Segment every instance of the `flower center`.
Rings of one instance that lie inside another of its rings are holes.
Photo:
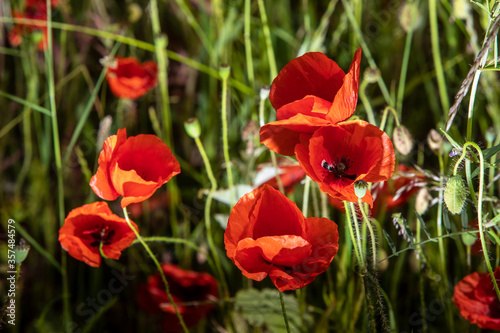
[[[355,180],[357,176],[356,174],[348,174],[349,169],[351,165],[351,161],[346,156],[342,156],[339,161],[338,157],[335,162],[331,164],[330,164],[325,160],[323,160],[321,166],[325,169],[330,173],[331,173],[337,178],[346,178],[351,180]]]
[[[114,230],[109,230],[109,226],[105,226],[103,227],[97,228],[93,230],[85,232],[85,233],[90,234],[94,241],[90,244],[92,247],[96,247],[100,245],[102,243],[103,245],[107,245],[111,244],[113,236],[114,236],[115,232]]]

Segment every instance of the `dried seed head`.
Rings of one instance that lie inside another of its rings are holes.
[[[187,133],[191,138],[196,139],[200,137],[201,132],[201,128],[199,122],[196,118],[192,117],[187,120],[184,124],[185,129]]]
[[[408,155],[411,151],[413,148],[414,142],[412,137],[410,133],[406,127],[402,125],[400,125],[395,128],[393,132],[393,142],[395,147],[397,151],[403,155]]]
[[[439,154],[442,152],[443,146],[443,139],[439,132],[434,129],[431,129],[427,136],[427,142],[430,148],[434,153]]]
[[[415,203],[415,209],[418,214],[421,215],[425,213],[429,206],[429,203],[432,198],[427,189],[428,188],[422,187],[417,193]]]
[[[465,205],[467,194],[464,184],[463,180],[460,176],[456,175],[449,178],[446,184],[444,195],[444,200],[447,207],[450,213],[455,214],[460,214],[462,210]]]

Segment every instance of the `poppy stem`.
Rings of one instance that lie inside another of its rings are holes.
[[[290,333],[290,329],[287,315],[286,310],[283,294],[283,292],[279,291],[280,297],[281,306],[284,319],[285,323],[285,325],[287,333]]]
[[[500,300],[500,290],[493,272],[486,245],[484,234],[483,222],[482,217],[482,205],[484,186],[484,159],[482,151],[480,147],[476,143],[469,141],[464,144],[461,156],[457,161],[454,168],[453,175],[455,176],[457,173],[458,167],[467,154],[467,149],[470,145],[478,152],[479,156],[480,163],[479,182],[479,187],[477,205],[477,213],[478,225],[482,250],[485,260],[486,265],[494,287],[496,293],[499,300]]]
[[[186,326],[183,319],[173,298],[170,292],[168,281],[167,281],[162,268],[156,257],[154,255],[149,247],[146,243],[142,238],[137,230],[132,225],[127,212],[126,208],[123,208],[123,213],[128,225],[151,258],[156,266],[158,270],[164,284],[166,293],[168,298],[183,329],[184,333],[190,333]]]
[[[276,63],[275,55],[273,49],[271,38],[271,35],[266,14],[265,5],[263,0],[258,0],[258,4],[260,16],[261,16],[262,28],[265,39],[267,54],[269,63],[270,73],[271,79],[270,77],[271,82],[278,74]]]
[[[348,226],[351,239],[355,252],[356,257],[358,261],[362,268],[364,268],[364,262],[361,256],[360,242],[357,241],[355,236],[354,233],[353,227],[353,223],[357,223],[356,221],[352,221],[351,218],[352,217],[349,203],[346,201],[344,201],[344,205],[347,221]]]
[[[373,110],[367,96],[366,95],[366,88],[370,82],[364,78],[359,87],[359,96],[364,107],[368,118],[369,123],[375,126],[376,126],[376,121],[374,115]]]
[[[363,217],[363,219],[369,231],[371,240],[372,250],[373,269],[375,270],[376,269],[377,259],[377,252],[375,235],[371,222],[366,213],[364,208],[364,204],[361,198],[358,198],[358,204]]]
[[[394,117],[397,126],[400,126],[400,124],[398,116],[396,110],[390,106],[385,106],[387,107],[383,110],[383,114],[380,126],[380,130],[384,131],[384,130],[386,123],[389,110],[390,111],[391,111]]]
[[[220,75],[222,79],[222,87],[221,108],[222,128],[223,150],[226,167],[226,170],[228,186],[230,202],[230,206],[233,207],[236,202],[235,188],[234,190],[231,162],[229,154],[228,131],[228,118],[227,114],[228,96],[228,80],[230,73],[230,69],[229,65],[222,65],[219,70]]]

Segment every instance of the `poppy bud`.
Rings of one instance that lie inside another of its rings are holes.
[[[30,249],[30,245],[28,244],[24,238],[21,238],[19,245],[15,247],[15,258],[16,264],[19,264],[23,262],[26,258],[28,254]]]
[[[134,23],[138,21],[142,16],[143,12],[141,6],[136,3],[129,3],[127,7],[128,18],[128,22],[130,23]]]
[[[428,208],[429,204],[429,202],[432,198],[429,193],[426,187],[420,189],[417,193],[415,203],[415,208],[416,212],[420,215],[424,214]]]
[[[380,77],[380,70],[377,68],[373,68],[369,67],[364,71],[363,76],[363,80],[364,80],[368,83],[373,83],[377,82]]]
[[[462,210],[465,204],[467,193],[461,176],[456,175],[449,178],[446,185],[444,193],[444,200],[448,209],[450,213],[455,214],[459,214]]]
[[[409,154],[413,147],[414,142],[410,133],[406,127],[402,125],[400,125],[395,128],[393,132],[393,142],[395,147],[397,151],[403,155],[405,155]]]
[[[112,123],[112,116],[108,115],[107,115],[100,121],[97,136],[97,141],[96,146],[98,154],[102,149],[103,145],[105,141],[110,135],[110,131]]]
[[[368,183],[365,181],[361,180],[354,182],[354,187],[355,195],[360,199],[362,199],[366,194],[368,186]]]
[[[187,120],[184,124],[185,129],[187,133],[191,138],[196,139],[200,137],[201,131],[200,125],[198,119],[193,117]]]
[[[488,143],[493,143],[495,141],[496,137],[495,130],[494,131],[493,127],[489,127],[486,131],[485,134],[485,138]]]
[[[270,93],[270,87],[266,85],[267,86],[262,87],[260,91],[260,99],[263,100],[264,100],[268,98]]]
[[[224,64],[219,67],[219,74],[223,80],[227,80],[229,78],[230,72],[230,66],[228,64]]]
[[[420,15],[417,5],[414,3],[407,3],[402,4],[399,14],[399,22],[404,31],[407,33],[414,29],[417,24],[420,20]]]
[[[434,153],[438,154],[442,151],[443,145],[443,139],[439,132],[434,129],[431,129],[427,137],[427,142],[430,148]]]

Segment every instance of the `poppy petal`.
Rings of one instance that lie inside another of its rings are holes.
[[[273,107],[277,110],[284,105],[303,98],[308,95],[313,95],[328,101],[333,101],[335,95],[340,88],[342,84],[345,74],[335,62],[322,53],[318,52],[310,52],[294,59],[284,66],[278,75],[273,81],[269,98]]]
[[[354,57],[350,66],[349,72],[345,76],[341,87],[336,94],[327,117],[333,124],[346,120],[352,116],[356,107],[358,98],[359,82],[359,76],[361,56],[361,46],[355,53]]]

